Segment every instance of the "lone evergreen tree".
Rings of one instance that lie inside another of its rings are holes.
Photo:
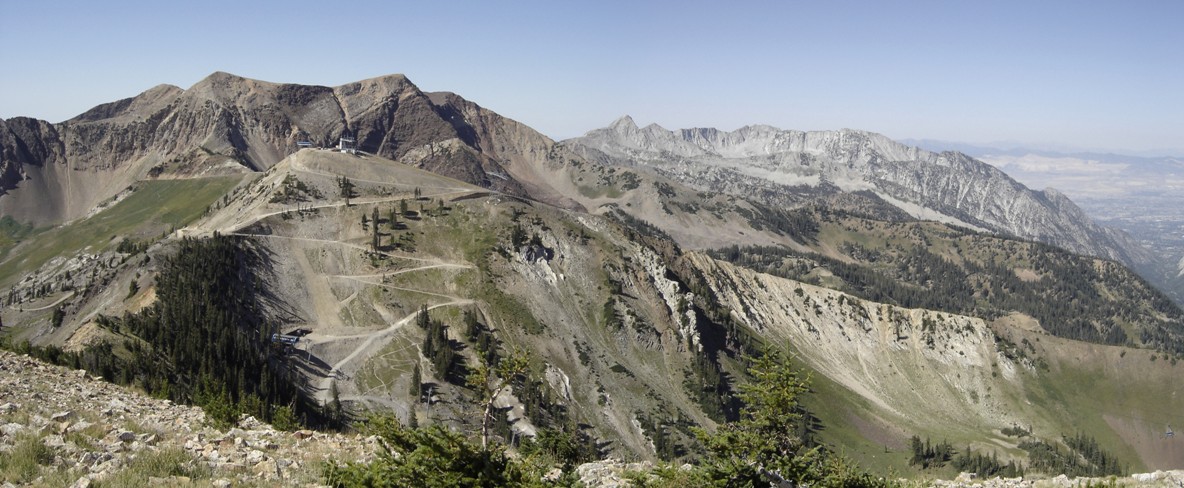
[[[339,184],[341,190],[341,194],[345,200],[345,206],[348,207],[350,206],[350,198],[352,195],[354,185],[350,181],[347,177],[343,176],[342,177]]]
[[[481,395],[481,402],[483,409],[481,435],[481,451],[488,451],[489,447],[490,426],[495,414],[494,404],[497,397],[509,386],[514,378],[527,372],[529,365],[527,356],[520,352],[514,351],[494,368],[484,364],[479,366],[467,377],[466,382],[468,386],[478,391]]]
[[[753,382],[740,385],[740,397],[745,406],[739,420],[722,426],[714,433],[698,432],[709,453],[705,475],[718,486],[861,486],[865,487],[892,486],[886,480],[861,473],[847,462],[835,458],[818,446],[809,447],[798,434],[798,424],[804,421],[798,398],[809,390],[809,381],[792,368],[781,352],[770,348],[753,361],[749,369]]]
[[[379,220],[379,214],[377,206],[375,206],[372,211],[372,220],[373,224],[372,235],[372,247],[374,251],[378,251],[380,247],[379,236],[379,230],[378,226]]]
[[[335,381],[330,383],[330,392],[331,400],[329,416],[335,421],[340,422],[343,418],[343,408],[340,399],[340,394]]]
[[[422,381],[421,370],[418,361],[414,365],[409,391],[410,395],[418,402],[422,399]]]

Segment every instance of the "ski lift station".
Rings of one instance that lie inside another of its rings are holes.
[[[352,133],[352,132],[347,129],[343,131],[343,132],[339,140],[338,149],[340,152],[352,154],[356,154],[356,139]]]
[[[311,148],[313,145],[309,138],[307,133],[302,130],[298,132],[296,144],[299,149]]]

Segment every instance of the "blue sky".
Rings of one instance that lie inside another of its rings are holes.
[[[553,2],[350,2],[338,8],[333,2],[85,2],[0,0],[0,118],[25,115],[61,122],[97,104],[131,96],[162,82],[187,87],[218,70],[267,81],[335,85],[390,73],[404,73],[424,91],[452,91],[558,139],[575,136],[629,113],[640,124],[657,123],[668,128],[711,126],[729,130],[755,122],[801,130],[859,128],[899,138],[923,138],[985,143],[1000,141],[1067,148],[1184,153],[1184,2],[1174,0],[1113,2],[916,1],[643,2],[639,1]]]

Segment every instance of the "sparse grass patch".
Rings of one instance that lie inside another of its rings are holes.
[[[366,288],[358,291],[356,296],[345,306],[340,310],[339,315],[345,325],[364,328],[383,327],[388,325],[381,315],[375,309],[373,304],[381,301],[382,293],[378,287],[357,283],[358,286],[365,286]]]
[[[356,383],[360,391],[368,391],[377,389],[390,390],[394,389],[397,381],[401,378],[411,376],[414,365],[419,355],[415,344],[420,341],[402,331],[376,354],[365,362],[355,376]]]
[[[9,423],[16,423],[22,425],[30,425],[30,415],[28,411],[24,409],[18,409],[14,411],[0,415],[0,424]]]
[[[121,427],[125,430],[135,433],[144,433],[147,431],[139,423],[131,419],[127,419],[122,423]]]
[[[31,433],[23,433],[18,435],[12,450],[0,456],[0,481],[21,485],[29,483],[39,476],[43,467],[52,463],[54,456],[52,449],[45,445],[40,437]]]
[[[518,324],[527,334],[539,334],[545,330],[545,326],[531,313],[530,309],[514,298],[491,284],[485,283],[480,292],[480,298],[490,305],[491,309],[506,323]]]
[[[209,467],[194,460],[182,449],[178,447],[174,447],[151,451],[141,452],[124,468],[96,485],[100,487],[109,487],[132,488],[154,486],[149,478],[188,477],[191,481],[210,478],[212,472]]]
[[[40,231],[46,229],[34,229],[32,225],[28,223],[20,223],[10,216],[5,216],[0,219],[0,259],[4,258],[9,250],[21,241]]]
[[[590,198],[597,198],[606,197],[615,199],[620,197],[625,193],[616,187],[605,185],[593,187],[582,185],[578,185],[578,190],[581,195]]]
[[[95,450],[95,446],[94,441],[97,437],[88,433],[89,427],[88,430],[79,431],[69,430],[63,437],[66,442],[71,443],[86,451],[91,451]]]

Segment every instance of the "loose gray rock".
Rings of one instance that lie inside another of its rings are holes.
[[[15,423],[8,423],[0,427],[0,433],[6,436],[13,436],[19,433],[25,429],[23,425]]]

